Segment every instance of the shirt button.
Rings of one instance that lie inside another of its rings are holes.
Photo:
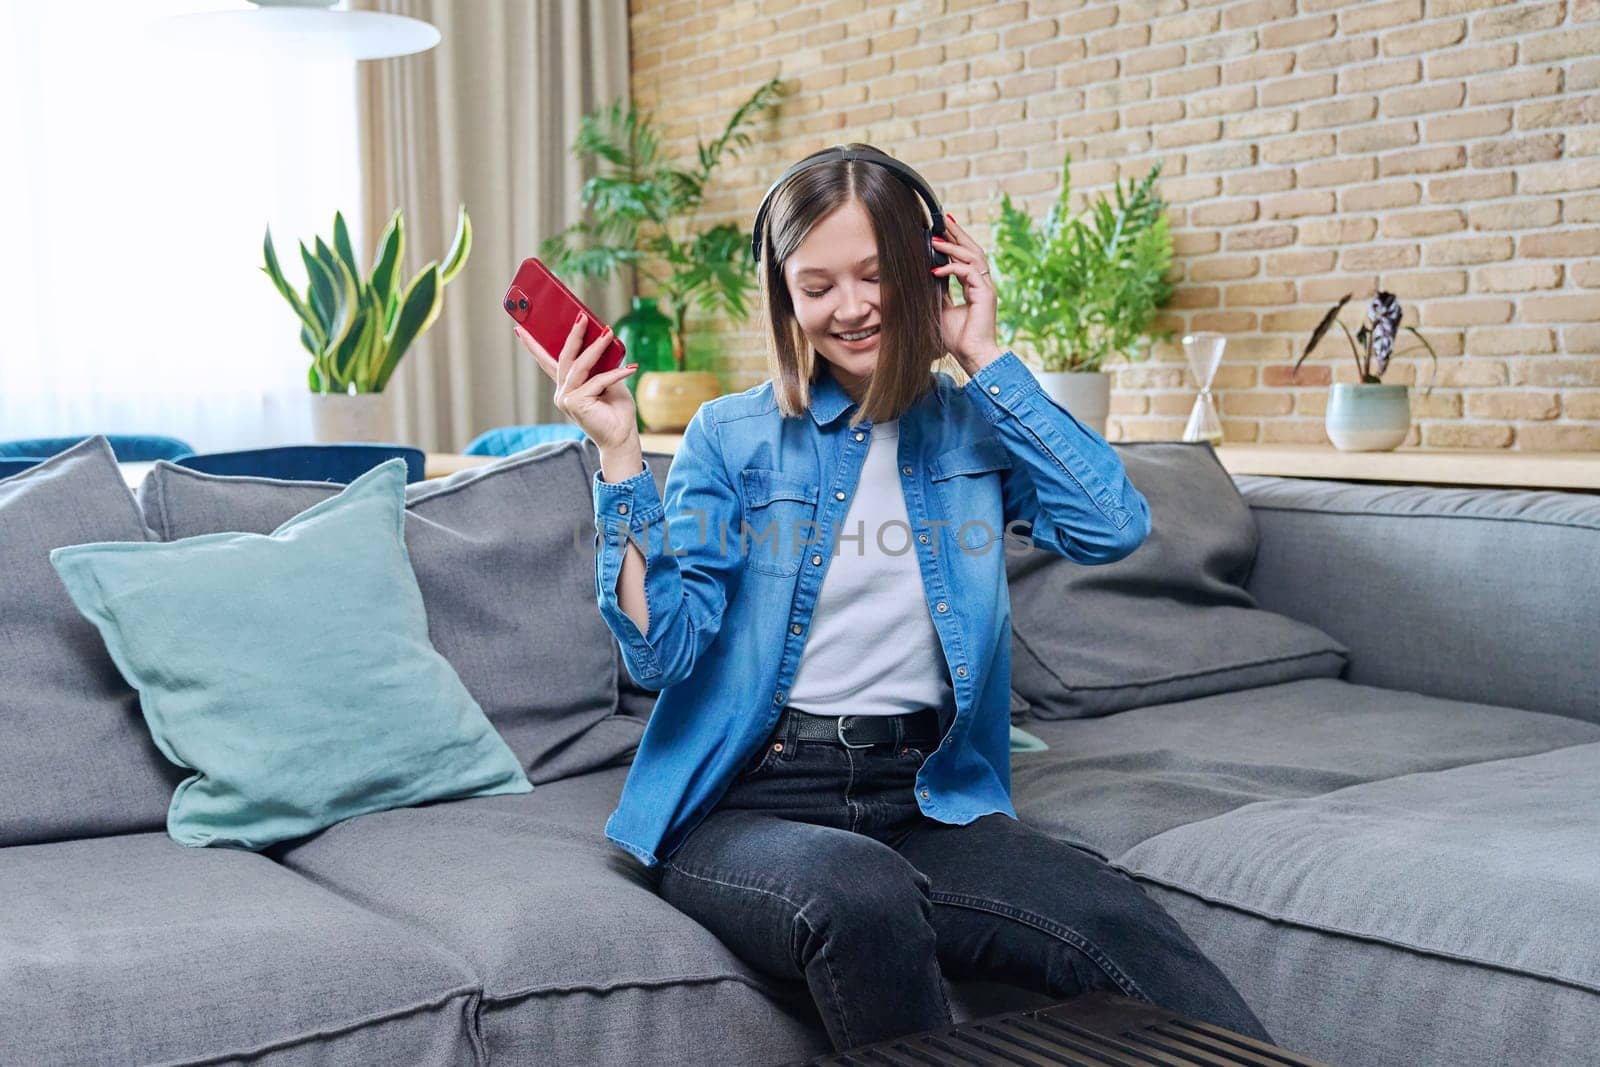
[[[944,613],[948,611],[948,607],[947,603],[941,601],[936,604],[936,610],[941,613]]]
[[[967,676],[967,668],[964,666],[959,666],[956,671],[957,676],[964,678]]]
[[[773,699],[775,704],[782,704],[785,699],[785,693],[781,692],[776,693]]]
[[[928,535],[924,534],[919,534],[919,541],[925,544],[929,542]]]
[[[802,626],[799,624],[793,624],[791,627],[791,632],[797,635],[802,632]]]
[[[845,492],[841,491],[836,491],[835,495],[836,499],[841,501],[846,498]]]
[[[811,562],[815,565],[820,565],[822,562],[822,557],[819,555],[813,555]]]
[[[998,386],[992,385],[988,388],[991,394],[997,394],[1000,390]]]
[[[630,506],[626,503],[620,503],[617,509],[619,514],[627,514]]]
[[[902,467],[902,473],[909,476],[912,472],[912,468],[908,465]]]
[[[864,439],[864,434],[860,432],[856,432],[854,436],[856,441],[860,441]]]
[[[922,789],[920,792],[920,796],[924,799],[928,799],[930,795],[929,791],[926,789]]]

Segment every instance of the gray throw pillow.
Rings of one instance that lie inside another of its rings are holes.
[[[137,696],[114,664],[96,627],[79,613],[48,557],[54,548],[89,543],[157,540],[145,525],[105,436],[93,436],[0,483],[0,741],[0,846],[162,830],[173,789],[187,774],[160,755],[143,720]]]
[[[616,642],[599,613],[594,592],[594,516],[582,442],[564,441],[524,451],[486,466],[407,486],[405,541],[426,608],[431,642],[452,666],[536,785],[623,761],[637,747],[644,721],[619,709]],[[152,528],[166,540],[225,531],[269,533],[299,512],[344,488],[335,484],[205,474],[160,461],[139,487],[138,499]]]
[[[1142,442],[1115,445],[1128,477],[1150,504],[1153,531],[1137,551],[1114,563],[1087,567],[1039,549],[1007,556],[1013,616],[1012,685],[1039,719],[1087,718],[1133,708],[1309,678],[1341,676],[1348,662],[1348,649],[1317,628],[1260,608],[1244,587],[1259,543],[1251,512],[1208,443]]]

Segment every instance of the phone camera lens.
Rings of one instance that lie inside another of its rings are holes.
[[[527,298],[521,298],[518,302],[518,309],[526,311],[529,305]]]
[[[515,308],[515,302],[509,298],[504,301],[504,307],[507,312],[512,312]]]

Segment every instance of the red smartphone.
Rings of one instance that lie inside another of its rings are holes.
[[[586,319],[580,351],[599,339],[606,325],[587,308],[569,288],[537,258],[530,257],[523,261],[504,296],[502,306],[511,317],[531,334],[552,358],[558,360],[574,324],[580,314]],[[625,359],[625,345],[614,337],[592,366],[588,377],[620,367]]]

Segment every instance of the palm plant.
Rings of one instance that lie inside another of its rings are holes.
[[[998,299],[997,326],[1007,346],[1019,339],[1033,348],[1047,371],[1098,371],[1105,360],[1118,354],[1132,361],[1146,356],[1152,340],[1170,340],[1174,331],[1149,332],[1150,323],[1174,291],[1166,278],[1173,252],[1163,200],[1152,189],[1161,167],[1158,162],[1140,183],[1116,188],[1114,203],[1102,197],[1082,216],[1074,216],[1069,208],[1071,154],[1065,156],[1059,198],[1038,226],[1005,195],[994,233],[993,266]]]
[[[300,252],[309,280],[303,297],[284,278],[268,227],[264,241],[264,271],[301,321],[300,341],[313,358],[307,377],[312,392],[336,394],[382,392],[410,344],[436,321],[442,309],[443,288],[461,271],[471,251],[472,230],[464,205],[459,206],[455,237],[442,266],[437,259],[428,263],[407,283],[401,286],[400,266],[405,244],[402,212],[397,208],[379,239],[372,272],[363,279],[341,211],[335,214],[331,244],[316,236],[313,250],[300,241]]]
[[[571,150],[575,156],[597,158],[608,170],[587,180],[580,194],[581,209],[591,216],[542,242],[540,256],[555,272],[602,279],[626,264],[650,280],[665,302],[673,328],[673,359],[677,370],[686,370],[686,319],[691,308],[708,311],[722,310],[737,321],[748,315],[747,297],[756,289],[745,231],[729,222],[696,232],[693,224],[716,168],[752,142],[745,128],[782,95],[781,83],[776,77],[759,87],[733,114],[720,135],[709,144],[697,140],[697,169],[678,169],[660,159],[660,138],[651,116],[616,102],[606,109],[584,117]]]

